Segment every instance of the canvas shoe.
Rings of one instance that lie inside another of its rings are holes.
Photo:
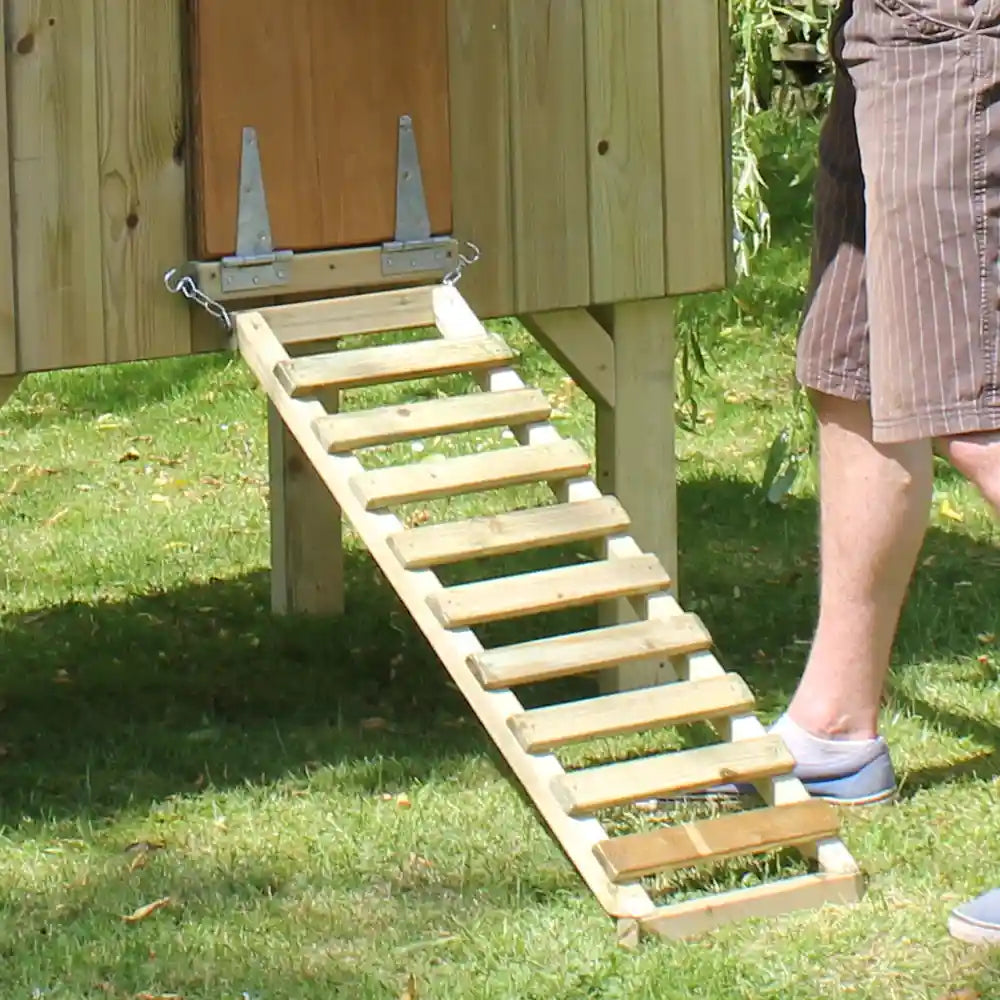
[[[888,747],[883,743],[876,757],[855,772],[841,775],[832,775],[820,777],[800,778],[805,788],[814,798],[845,806],[864,806],[889,803],[895,800],[898,790],[897,781]],[[704,791],[665,797],[664,801],[672,801],[712,798],[727,799],[748,797],[756,795],[756,789],[750,784],[725,784],[709,788]]]
[[[952,910],[948,923],[948,929],[951,936],[966,943],[981,945],[1000,945],[1000,889],[992,889]]]
[[[864,806],[889,803],[895,800],[898,790],[896,777],[887,745],[883,744],[877,756],[858,770],[850,774],[818,778],[800,779],[808,792],[815,798],[847,806]]]

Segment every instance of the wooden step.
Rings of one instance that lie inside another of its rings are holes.
[[[755,810],[610,839],[594,846],[595,854],[614,882],[627,882],[658,872],[692,866],[733,857],[763,853],[781,848],[797,846],[836,836],[839,830],[839,817],[835,807],[819,799]]]
[[[689,682],[676,682],[651,688],[628,691],[531,710],[512,717],[507,723],[525,751],[534,753],[545,752],[570,743],[600,737],[638,732],[652,728],[683,724],[751,711],[755,699],[746,684],[737,674],[731,674]]]
[[[590,458],[575,441],[559,441],[551,444],[515,447],[434,461],[428,461],[376,470],[359,475],[351,480],[351,488],[367,510],[425,500],[541,481],[553,482],[585,476],[590,470]]]
[[[602,765],[561,776],[553,784],[554,793],[567,812],[574,816],[592,813],[604,808],[677,793],[704,789],[730,782],[749,782],[792,772],[794,759],[779,735],[768,735],[763,737],[662,754],[650,757]]]
[[[595,562],[528,573],[445,588],[429,597],[427,602],[445,628],[455,628],[547,612],[619,598],[648,594],[668,589],[670,577],[654,555],[643,555],[636,557]]]
[[[655,908],[652,912],[640,918],[639,923],[643,932],[677,940],[690,939],[736,921],[777,916],[804,909],[818,909],[825,905],[841,905],[855,903],[864,895],[864,876],[856,872],[826,872],[793,877],[723,892],[713,892],[702,897]]]
[[[586,673],[639,660],[674,657],[709,649],[713,646],[711,635],[696,615],[685,613],[666,619],[656,619],[600,628],[572,634],[501,647],[471,656],[467,664],[485,689],[494,690]]]
[[[259,310],[278,340],[286,346],[313,341],[333,341],[358,334],[379,333],[403,329],[429,328],[435,325],[432,291],[426,287],[399,289],[265,307]]]
[[[314,429],[328,452],[343,453],[359,448],[421,437],[501,426],[520,426],[548,419],[552,410],[544,394],[534,389],[515,389],[501,392],[486,392],[328,415],[316,421]]]
[[[547,546],[552,546],[600,538],[624,531],[631,525],[628,514],[614,496],[562,504],[415,528],[390,537],[388,545],[407,569],[427,568],[474,558],[481,558]]]
[[[449,340],[437,338],[408,343],[341,351],[279,361],[275,368],[275,375],[285,390],[293,397],[304,396],[324,388],[339,390],[439,375],[478,371],[497,367],[514,359],[514,353],[499,337],[489,334],[484,337]]]

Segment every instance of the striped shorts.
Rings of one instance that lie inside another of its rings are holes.
[[[831,105],[821,132],[815,198],[815,221],[811,279],[798,342],[797,377],[803,385],[831,395],[870,402],[875,440],[886,443],[1000,429],[1000,0],[843,0],[830,38],[836,73]]]

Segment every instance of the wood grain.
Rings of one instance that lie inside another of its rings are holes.
[[[340,452],[417,438],[504,426],[520,426],[550,417],[551,407],[543,393],[529,389],[497,393],[481,393],[453,396],[339,413],[318,421],[314,429],[329,452]]]
[[[513,358],[513,351],[500,337],[488,334],[482,338],[457,341],[431,339],[296,358],[277,372],[278,377],[292,396],[307,395],[320,388],[330,387],[342,389],[494,368]]]
[[[590,672],[655,656],[671,657],[712,648],[711,636],[696,615],[678,613],[668,619],[628,623],[492,649],[479,654],[469,664],[485,689],[492,690]]]
[[[614,881],[630,881],[661,871],[691,866],[738,856],[758,854],[784,847],[794,846],[835,836],[839,828],[839,815],[833,805],[820,801],[809,801],[778,807],[754,810],[611,839],[595,848],[595,853]]]
[[[864,894],[865,877],[859,873],[836,874],[819,873],[799,876],[709,895],[657,908],[652,915],[639,919],[642,931],[670,939],[690,939],[737,921],[766,918],[806,909],[817,909],[825,905],[843,905],[857,902]]]
[[[186,353],[191,345],[190,307],[182,298],[165,294],[161,275],[186,260],[186,180],[181,148],[183,122],[181,10],[177,0],[96,0],[96,30],[100,166],[100,195],[106,360],[116,362]]]
[[[514,226],[513,230],[517,312],[526,312],[583,305],[591,301],[587,178],[583,10],[580,0],[536,0],[530,4],[509,0],[511,109],[510,115]]]
[[[18,371],[14,275],[13,214],[11,179],[11,153],[8,114],[7,85],[7,70],[8,60],[7,47],[5,44],[0,51],[0,400],[4,399],[2,376]],[[4,3],[0,3],[0,39],[6,39],[6,11]]]
[[[514,310],[514,290],[509,118],[510,102],[508,75],[509,26],[507,0],[449,0],[448,13],[450,110],[453,178],[452,191],[455,236],[472,242],[481,250],[482,257],[463,279],[463,294],[482,318],[510,315]]]
[[[596,603],[611,597],[646,594],[669,587],[669,577],[654,557],[640,556],[630,560],[612,560],[559,567],[449,587],[428,600],[445,627],[453,628],[543,613]]]
[[[523,747],[533,753],[548,751],[570,743],[688,723],[751,711],[755,700],[742,678],[733,673],[725,676],[690,682],[678,682],[537,708],[511,719],[509,724]]]
[[[341,513],[338,506],[294,436],[288,430],[273,404],[268,402],[271,565],[271,610],[277,614],[340,615],[344,610],[344,581]],[[336,402],[328,396],[323,402],[328,412],[336,407]]]
[[[594,402],[613,409],[615,401],[615,359],[614,344],[609,334],[584,307],[528,314],[519,317],[524,326],[587,393]]]
[[[479,559],[537,548],[560,545],[603,537],[626,530],[629,525],[628,515],[612,496],[598,499],[522,510],[415,528],[388,539],[389,545],[408,569],[426,568],[475,558]],[[503,395],[487,393],[484,398]]]
[[[663,87],[663,125],[667,270],[666,291],[673,296],[724,287],[728,279],[731,241],[728,189],[728,131],[723,121],[728,104],[727,79],[724,75],[723,42],[729,43],[722,30],[725,22],[719,7],[726,8],[726,0],[700,0],[696,3],[661,0],[661,59]]]
[[[596,311],[614,341],[615,408],[598,403],[596,410],[596,450],[600,489],[617,495],[633,519],[632,534],[643,549],[655,553],[671,573],[676,590],[678,577],[677,543],[675,431],[672,401],[674,397],[674,329],[673,302],[665,298],[615,304],[606,310]],[[633,664],[603,674],[601,680],[606,689],[641,687],[664,679],[665,661]],[[631,621],[635,610],[624,601],[601,609],[601,623]]]
[[[451,180],[448,112],[446,0],[259,0],[194,0],[195,177],[198,190],[198,254],[213,257],[234,251],[242,127],[257,128],[275,245],[299,251],[379,243],[394,236],[398,118],[405,113],[413,117],[432,229],[440,234],[451,230]]]
[[[103,307],[103,270],[101,264],[100,170],[95,29],[95,0],[13,0],[8,4],[9,74],[13,168],[20,366],[26,371],[99,363],[106,360]]]
[[[587,159],[589,174],[589,213],[591,268],[591,302],[597,303],[663,296],[665,290],[662,129],[660,111],[660,64],[658,42],[658,0],[632,0],[617,3],[606,0],[583,0],[586,50]]]
[[[438,462],[426,462],[382,468],[369,472],[352,481],[352,489],[368,510],[519,485],[546,481],[555,482],[585,475],[589,468],[589,457],[574,441],[563,441],[555,444],[518,447],[458,456]]]
[[[609,807],[674,793],[709,788],[724,782],[746,782],[792,772],[794,759],[779,736],[770,735],[759,738],[718,744],[611,763],[572,772],[556,782],[555,793],[571,815],[590,813]]]

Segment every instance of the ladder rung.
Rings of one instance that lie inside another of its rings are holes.
[[[315,430],[327,451],[341,453],[368,446],[433,435],[474,430],[505,425],[518,426],[548,419],[552,410],[545,396],[536,389],[515,389],[498,392],[486,392],[328,415],[316,421]]]
[[[836,836],[839,829],[839,817],[834,806],[819,800],[812,800],[792,804],[755,810],[610,839],[594,845],[595,854],[614,882],[625,882],[666,870],[688,867],[733,857],[763,853],[776,849],[801,845]]]
[[[681,792],[698,790],[732,782],[749,782],[792,772],[794,759],[780,736],[771,734],[763,737],[662,754],[650,757],[601,765],[562,776],[554,781],[553,792],[570,815],[588,814],[604,808]]]
[[[528,752],[543,752],[574,742],[600,737],[638,732],[649,728],[677,725],[750,711],[755,699],[746,684],[737,674],[699,680],[664,684],[656,687],[623,692],[531,710],[512,717],[508,724],[521,746]]]
[[[485,689],[492,690],[584,673],[639,660],[674,657],[711,648],[713,643],[710,634],[696,615],[685,613],[673,617],[605,627],[568,635],[517,644],[482,652],[469,657],[468,665]]]
[[[780,915],[802,909],[817,909],[827,904],[846,904],[857,902],[864,894],[863,876],[857,872],[833,872],[802,875],[723,892],[712,893],[703,897],[658,907],[638,921],[643,931],[667,938],[688,939],[733,922]]]
[[[515,447],[446,459],[380,469],[362,474],[351,480],[351,488],[368,510],[400,504],[541,481],[554,482],[586,475],[590,468],[590,458],[575,441],[560,441],[552,444]]]
[[[619,598],[651,593],[669,588],[670,577],[654,555],[643,555],[624,559],[606,560],[521,574],[446,588],[429,596],[427,601],[441,623],[449,629],[547,612]]]
[[[451,523],[418,527],[390,537],[387,543],[406,568],[415,569],[437,566],[469,559],[500,555],[532,548],[557,545],[603,537],[626,530],[630,523],[628,514],[614,497],[602,497],[594,500],[581,501],[470,519]]]
[[[280,361],[275,368],[275,376],[290,395],[299,397],[324,388],[341,389],[493,368],[514,359],[514,353],[501,339],[493,335],[451,341],[437,338],[408,343],[341,351]]]

